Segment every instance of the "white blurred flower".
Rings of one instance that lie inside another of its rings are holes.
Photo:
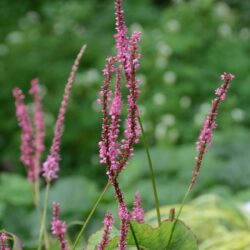
[[[161,123],[160,123],[156,125],[155,131],[155,135],[156,139],[160,140],[164,138],[166,136],[167,130],[167,126],[165,124]]]
[[[94,68],[87,70],[86,71],[82,73],[78,73],[76,77],[76,83],[77,85],[81,85],[87,87],[88,87],[94,84],[99,81],[100,81],[100,74],[98,70]]]
[[[216,3],[214,8],[214,12],[218,17],[222,17],[224,18],[230,15],[230,7],[224,2],[220,2]]]
[[[6,38],[7,41],[11,43],[19,43],[23,42],[24,38],[24,36],[22,32],[18,31],[14,31],[10,33],[9,33]]]
[[[178,139],[180,135],[178,130],[175,128],[174,128],[168,131],[168,137],[172,142],[176,142]]]
[[[168,71],[164,73],[163,77],[164,83],[168,85],[173,85],[176,81],[176,77],[177,79],[176,73],[173,71]]]
[[[157,43],[156,48],[159,55],[166,56],[170,56],[172,53],[172,48],[166,43],[162,41],[161,41]]]
[[[58,35],[60,35],[64,33],[66,29],[66,28],[63,22],[57,22],[55,23],[53,29],[54,27],[54,32]]]
[[[143,34],[143,28],[141,24],[139,23],[133,23],[130,27],[131,31],[134,32],[142,32]]]
[[[190,107],[191,103],[191,98],[188,96],[184,96],[180,98],[180,103],[179,101],[181,108],[185,109]]]
[[[166,30],[173,32],[176,32],[180,30],[180,23],[179,21],[175,19],[170,19],[172,20],[167,21],[165,26]]]
[[[163,124],[167,125],[168,126],[173,126],[175,123],[175,116],[172,114],[167,114],[163,115],[161,119]]]
[[[222,24],[218,27],[218,31],[219,35],[224,36],[222,37],[230,36],[232,33],[232,29],[228,24],[224,23]]]
[[[236,121],[236,122],[240,122],[244,120],[245,118],[245,113],[242,109],[236,108],[234,109],[233,109],[231,113],[232,119]]]
[[[208,113],[209,112],[211,107],[210,103],[203,103],[202,105],[201,103],[200,110],[202,113]]]
[[[164,104],[165,104],[166,100],[166,96],[162,93],[160,92],[153,95],[153,101],[155,105],[160,106]]]

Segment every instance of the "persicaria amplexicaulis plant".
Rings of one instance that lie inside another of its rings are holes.
[[[99,151],[100,163],[105,165],[108,183],[84,223],[81,230],[73,244],[72,250],[75,250],[83,233],[108,187],[108,185],[112,185],[117,203],[117,212],[120,222],[119,236],[116,245],[118,250],[125,250],[132,235],[137,249],[140,249],[140,242],[137,238],[137,231],[133,231],[133,225],[146,226],[140,193],[136,192],[132,209],[130,211],[120,186],[119,179],[120,174],[128,165],[130,159],[133,155],[135,146],[139,141],[141,134],[146,141],[142,124],[139,120],[138,100],[139,96],[139,81],[136,76],[139,66],[141,55],[139,51],[139,45],[141,38],[140,32],[134,32],[129,36],[127,27],[125,23],[122,5],[122,0],[115,0],[115,19],[116,33],[114,37],[116,51],[115,55],[107,57],[103,72],[104,78],[99,95],[98,102],[102,108],[102,121],[101,140],[99,144]],[[49,249],[49,236],[46,225],[49,190],[51,182],[58,178],[62,131],[72,86],[85,46],[83,46],[74,63],[70,75],[66,84],[55,127],[54,134],[48,157],[41,165],[42,155],[45,149],[44,142],[45,132],[44,117],[39,83],[37,79],[32,80],[30,93],[33,97],[33,116],[30,115],[28,108],[24,101],[24,95],[20,89],[14,88],[13,93],[15,98],[16,114],[21,132],[21,154],[20,159],[27,169],[28,180],[34,184],[35,201],[40,217],[40,230],[38,244],[38,250],[44,249]],[[178,220],[187,197],[197,180],[205,153],[209,150],[212,142],[213,131],[217,126],[216,121],[219,105],[225,100],[230,82],[235,76],[229,73],[221,74],[222,85],[215,92],[216,96],[212,102],[211,109],[205,120],[196,145],[198,154],[196,158],[191,181],[176,218],[173,208],[168,222],[171,227],[167,229],[168,234],[164,237],[168,242],[165,249],[170,249],[171,243]],[[57,239],[60,250],[71,250],[71,240],[67,240],[67,224],[60,219],[59,203],[53,202],[53,214],[51,222],[51,234]],[[105,250],[112,241],[111,235],[115,222],[113,215],[107,211],[103,222],[104,226],[101,237],[95,246],[99,250]],[[40,210],[38,199],[40,175],[44,178],[46,185],[43,206]],[[7,237],[5,233],[0,234],[0,250],[9,250],[7,243]],[[154,189],[154,194],[157,198],[157,191],[155,186],[149,150],[145,146],[151,168],[152,181]],[[166,227],[166,221],[162,221],[159,212],[158,223],[160,229],[163,222]],[[156,201],[156,210],[159,211],[159,205]],[[121,117],[125,117],[124,122]]]

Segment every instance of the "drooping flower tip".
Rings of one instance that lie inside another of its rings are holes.
[[[233,80],[235,78],[235,74],[234,76],[233,74],[224,72],[221,76],[221,78],[220,76],[221,80]]]
[[[57,174],[59,170],[59,164],[55,157],[51,155],[50,154],[45,162],[44,161],[43,168],[43,175],[45,178],[47,182],[49,182],[57,178],[58,178]]]
[[[135,220],[139,223],[144,223],[144,211],[142,207],[142,205],[141,196],[139,192],[136,192],[135,195],[134,199],[133,210],[131,214],[131,218],[134,220]]]

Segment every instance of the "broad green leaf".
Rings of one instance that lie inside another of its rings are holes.
[[[98,195],[98,190],[95,183],[83,177],[69,177],[67,178],[62,178],[57,182],[55,184],[51,189],[49,195],[49,206],[52,206],[53,201],[57,201],[60,203],[61,213],[77,213],[86,212],[90,210]]]
[[[145,224],[140,224],[136,222],[131,222],[133,227],[139,244],[142,249],[149,250],[166,250],[166,249],[170,235],[171,229],[174,222],[170,221],[164,221],[160,227],[154,229],[151,225]],[[190,229],[186,227],[184,223],[180,221],[178,221],[168,250],[197,250],[198,248],[195,236],[193,234]],[[116,236],[111,241],[106,249],[107,250],[112,250],[117,249],[117,246],[119,238],[120,237]],[[134,238],[129,230],[127,242],[128,246],[135,246]]]
[[[0,187],[1,185],[0,192],[0,202],[3,201],[9,203],[13,205],[23,205],[21,206],[27,205],[31,205],[33,202],[32,193],[32,189],[31,185],[28,181],[28,180],[18,175],[10,174],[1,174],[0,177]]]

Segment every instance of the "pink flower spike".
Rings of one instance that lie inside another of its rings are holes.
[[[5,234],[4,232],[0,234],[0,250],[10,250],[9,246],[8,248],[7,246],[7,242],[8,238],[6,234],[6,232]]]
[[[191,190],[193,185],[196,183],[197,176],[199,173],[203,158],[204,154],[208,151],[212,143],[213,130],[217,127],[216,120],[216,119],[218,112],[218,108],[221,102],[225,100],[227,92],[229,87],[230,81],[234,79],[235,77],[233,74],[229,73],[223,73],[221,76],[221,80],[223,81],[222,85],[218,88],[215,90],[216,97],[212,102],[212,106],[210,112],[206,118],[203,125],[202,129],[200,133],[199,138],[196,144],[197,145],[197,149],[198,155],[195,159],[195,166],[192,177],[192,180],[191,184],[189,188]]]
[[[135,195],[134,201],[133,210],[131,214],[131,219],[135,220],[139,223],[144,223],[144,211],[142,207],[141,201],[141,197],[139,192],[136,192]]]
[[[24,103],[24,98],[25,98],[21,90],[17,88],[16,88],[14,89],[13,90],[13,95],[15,98],[16,111],[16,115],[18,120],[19,127],[21,128],[21,154],[20,159],[27,169],[28,173],[28,180],[32,182],[36,181],[36,176],[34,166],[34,160],[33,155],[34,151],[33,146],[33,134],[32,136],[33,130],[32,125],[30,119],[26,105]]]
[[[112,229],[114,222],[114,220],[112,214],[109,212],[108,211],[105,217],[103,222],[104,226],[104,230],[102,238],[100,242],[97,247],[98,249],[99,250],[104,250],[105,248],[108,244],[110,240],[110,233]]]
[[[59,153],[60,149],[62,134],[62,130],[67,109],[70,95],[72,86],[77,72],[80,61],[84,53],[86,46],[85,44],[81,49],[76,58],[72,67],[72,69],[64,90],[63,100],[62,100],[58,115],[55,128],[54,135],[52,143],[50,150],[50,154],[47,159],[47,160],[43,165],[43,175],[45,178],[47,182],[57,178],[57,173],[59,170],[59,165],[60,157]],[[48,170],[49,168],[49,172],[47,172]]]
[[[53,235],[55,235],[58,240],[60,244],[60,250],[69,250],[69,248],[67,246],[67,240],[65,239],[66,235],[67,229],[66,223],[60,220],[59,217],[60,214],[59,205],[57,202],[54,202],[53,205],[53,218],[51,224],[51,231]]]
[[[33,144],[34,150],[34,160],[36,175],[36,181],[38,178],[41,170],[40,168],[41,156],[45,149],[44,142],[45,132],[44,115],[42,105],[42,99],[40,95],[39,79],[34,79],[31,81],[31,85],[30,94],[33,95],[35,109],[34,107],[34,116],[33,120],[34,126],[34,140]]]

